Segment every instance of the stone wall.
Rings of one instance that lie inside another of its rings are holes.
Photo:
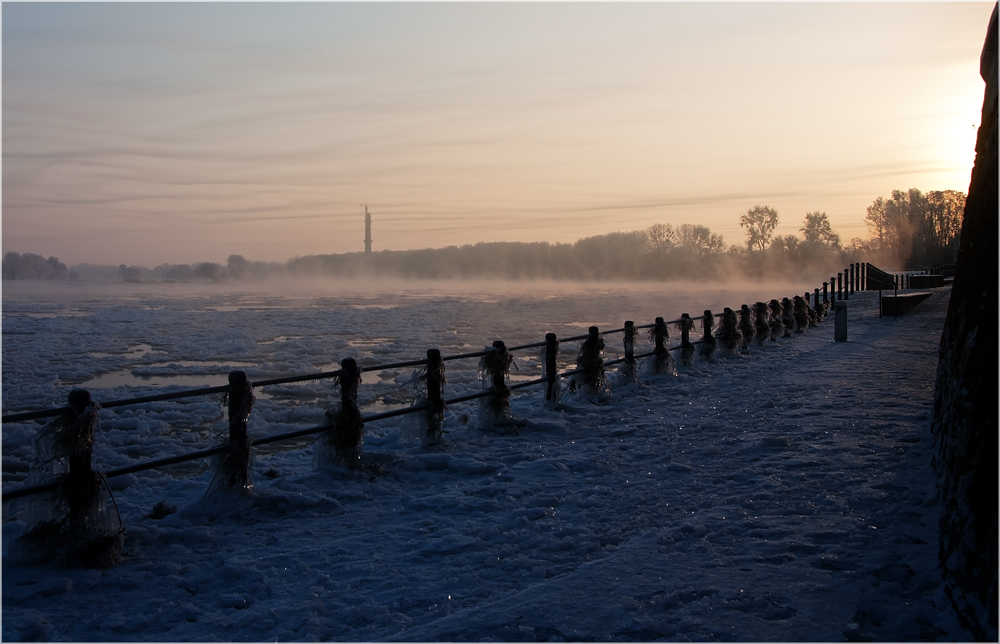
[[[934,464],[942,509],[940,522],[939,557],[946,592],[963,624],[978,640],[997,641],[998,500],[998,359],[997,293],[998,199],[997,10],[994,6],[979,67],[986,86],[975,160],[961,231],[961,242],[947,318],[941,339],[932,424],[935,440]]]

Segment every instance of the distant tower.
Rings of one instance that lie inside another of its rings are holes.
[[[370,255],[372,250],[371,247],[372,242],[371,235],[371,217],[366,204],[365,209],[365,254]]]

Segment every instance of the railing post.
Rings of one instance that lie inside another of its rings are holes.
[[[626,362],[634,365],[635,361],[634,354],[634,343],[636,331],[635,330],[633,321],[628,320],[624,322],[624,338],[623,343]]]
[[[823,296],[822,300],[824,304],[828,306],[830,301],[828,297],[828,282],[824,281],[822,286]]]
[[[241,371],[231,371],[228,376],[229,389],[227,393],[229,434],[228,451],[219,457],[219,475],[224,476],[224,483],[230,487],[244,487],[252,483],[250,472],[250,448],[251,442],[248,437],[247,428],[249,417],[255,400],[252,390],[252,386],[245,372]]]
[[[711,310],[705,310],[703,314],[702,321],[703,332],[702,339],[703,343],[702,345],[703,351],[714,353],[715,343],[713,332],[715,324],[714,316]]]
[[[578,355],[577,366],[583,370],[579,381],[582,385],[585,392],[590,395],[598,395],[602,393],[605,387],[603,352],[605,344],[597,326],[589,326],[588,331],[588,336],[582,344]]]
[[[751,312],[747,304],[743,304],[740,311],[739,326],[742,337],[741,349],[748,349],[754,337],[755,331]]]
[[[439,349],[433,348],[427,350],[427,376],[426,380],[427,392],[427,401],[428,407],[426,411],[427,425],[427,432],[424,438],[426,442],[437,442],[441,440],[445,406],[443,397],[444,373],[444,367]]]
[[[92,403],[91,395],[87,389],[73,388],[68,396],[68,405],[72,412],[72,419],[69,430],[75,434],[66,441],[73,445],[67,456],[69,470],[64,487],[70,493],[66,494],[69,507],[69,524],[71,528],[84,528],[84,522],[97,500],[100,490],[94,483],[99,480],[95,477],[92,467],[93,433],[96,423],[81,417]]]
[[[554,403],[558,402],[560,397],[560,387],[557,369],[557,357],[559,349],[559,343],[555,333],[547,333],[545,337],[546,344],[545,349],[544,373],[547,380],[545,401]]]
[[[620,370],[617,384],[622,385],[638,382],[638,370],[636,361],[634,355],[634,350],[636,331],[633,321],[627,320],[624,324],[623,344],[625,356],[625,360]]]
[[[317,449],[314,458],[315,464],[322,465],[331,460],[328,447],[332,445],[333,451],[332,459],[349,467],[358,467],[363,450],[364,425],[363,418],[357,403],[358,389],[361,379],[361,373],[354,358],[346,358],[341,361],[340,374],[338,378],[341,390],[341,399],[338,407],[327,411],[325,415],[326,424],[332,427],[320,437],[326,450]]]
[[[695,350],[690,341],[690,331],[694,326],[694,322],[687,313],[682,313],[680,325],[681,335],[681,342],[680,346],[681,362],[683,366],[691,366]]]
[[[731,355],[738,355],[741,342],[742,342],[742,332],[740,329],[739,320],[735,312],[729,307],[724,307],[724,312],[720,320],[719,330],[719,334],[723,347],[724,351]]]
[[[860,289],[863,291],[868,291],[867,286],[868,264],[866,263],[859,263],[861,275],[860,280]]]
[[[819,288],[814,288],[813,307],[817,314],[821,311],[820,307],[820,303]]]
[[[357,416],[357,424],[342,423],[340,429],[340,440],[338,444],[338,456],[345,462],[360,461],[363,443],[363,424],[357,401],[359,385],[361,381],[360,373],[355,358],[344,358],[341,363],[341,409],[353,415]]]
[[[844,282],[843,289],[844,295],[843,299],[848,301],[849,297],[849,288],[850,280],[849,271],[849,267],[846,267],[844,271]]]
[[[849,282],[850,286],[850,293],[853,294],[856,292],[856,264],[853,263],[849,265],[850,273],[850,278]]]
[[[497,340],[492,342],[492,351],[480,359],[480,367],[482,374],[484,390],[488,388],[491,393],[486,397],[480,399],[480,409],[479,424],[483,427],[510,418],[509,400],[510,390],[506,383],[506,379],[509,374],[509,369],[512,363],[512,359],[503,341]]]
[[[836,277],[837,287],[837,300],[844,300],[843,296],[842,283],[843,273],[838,272]]]
[[[654,338],[655,368],[655,373],[659,374],[667,372],[669,367],[669,354],[665,344],[668,337],[667,325],[662,317],[656,317],[653,333]]]

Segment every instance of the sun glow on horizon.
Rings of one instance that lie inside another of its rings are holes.
[[[865,207],[893,189],[968,190],[983,88],[977,63],[992,3],[580,4],[99,3],[61,4],[6,3],[2,6],[4,55],[3,249],[53,255],[68,263],[155,264],[224,260],[231,253],[262,261],[363,249],[364,223],[358,204],[371,204],[375,250],[424,248],[492,241],[565,241],[662,223],[707,225],[730,245],[744,242],[738,214],[759,202],[780,211],[779,234],[797,234],[805,212],[823,211],[844,240],[864,235]]]

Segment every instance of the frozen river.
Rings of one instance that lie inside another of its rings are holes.
[[[544,409],[541,388],[520,389],[511,400],[514,415],[527,421],[517,431],[480,429],[474,401],[448,409],[443,446],[424,448],[399,417],[366,425],[365,458],[379,467],[362,472],[312,467],[312,440],[272,445],[257,452],[254,491],[235,499],[204,497],[212,473],[204,461],[109,479],[126,527],[127,561],[110,570],[81,570],[12,561],[7,548],[28,527],[15,506],[4,505],[3,640],[150,640],[721,640],[964,639],[945,604],[935,566],[937,509],[930,463],[929,417],[937,347],[949,291],[940,289],[910,317],[879,320],[874,293],[851,298],[850,343],[833,343],[833,322],[736,357],[717,357],[616,391],[605,405],[569,398],[564,410]],[[228,370],[242,369],[254,380],[338,369],[341,358],[355,357],[363,367],[421,358],[433,346],[446,355],[480,350],[499,338],[510,346],[585,333],[588,325],[617,330],[627,319],[639,324],[800,294],[815,285],[787,284],[683,287],[668,284],[404,283],[282,285],[265,289],[167,284],[6,284],[3,293],[3,414],[62,405],[73,386],[86,386],[98,401],[226,382]],[[227,427],[219,396],[103,410],[94,452],[94,467],[104,470],[215,445]],[[259,388],[248,431],[256,437],[317,425],[340,394],[330,380]],[[416,394],[412,368],[366,371],[358,396],[366,413],[408,405]],[[4,490],[20,486],[41,421],[3,425]],[[446,397],[480,390],[476,360],[448,362]],[[538,350],[515,353],[515,380],[540,376]],[[175,504],[179,511],[157,520],[149,514],[159,500]],[[566,342],[559,367],[570,367],[579,345]],[[607,337],[609,359],[621,354],[621,333]]]

